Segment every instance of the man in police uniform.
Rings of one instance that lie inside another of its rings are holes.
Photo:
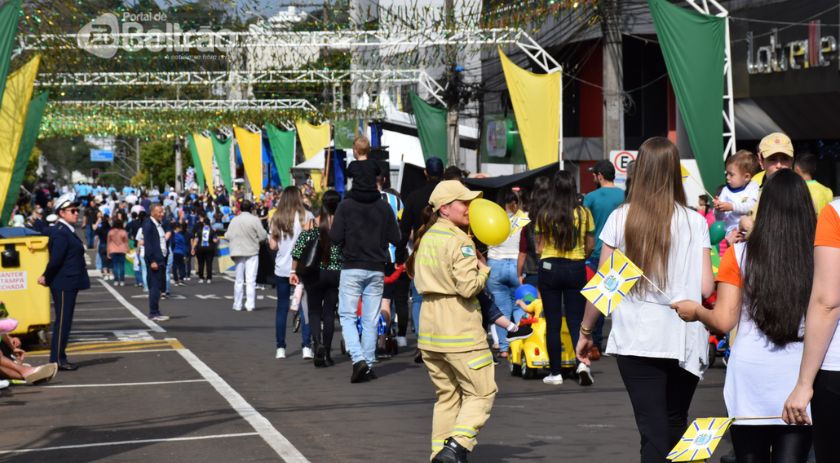
[[[49,260],[43,275],[37,280],[39,284],[50,287],[54,305],[55,317],[53,323],[50,356],[50,362],[57,362],[60,370],[77,370],[77,366],[67,360],[65,351],[71,328],[77,294],[81,290],[89,289],[90,285],[84,258],[85,250],[83,242],[75,233],[75,226],[78,220],[79,206],[72,194],[60,196],[55,205],[59,218],[54,227],[50,231],[48,244]]]

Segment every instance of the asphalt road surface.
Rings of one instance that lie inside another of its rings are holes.
[[[430,453],[430,435],[434,392],[424,367],[413,362],[414,336],[409,336],[409,348],[376,366],[378,379],[368,383],[350,384],[350,360],[338,352],[339,329],[333,347],[334,367],[319,369],[301,358],[301,333],[287,334],[288,359],[274,359],[275,294],[270,286],[258,292],[257,308],[252,312],[231,311],[233,284],[229,277],[218,277],[209,285],[191,280],[186,287],[173,287],[173,297],[161,302],[162,312],[172,319],[158,324],[147,320],[148,304],[142,291],[132,286],[118,287],[94,277],[91,289],[79,294],[68,357],[81,367],[75,372],[62,372],[47,386],[13,386],[0,395],[5,425],[0,437],[0,461],[31,462],[190,462],[194,461],[277,462],[428,462]],[[584,389],[571,380],[558,387],[510,376],[506,362],[495,367],[499,391],[490,421],[478,437],[479,445],[470,457],[470,462],[638,462],[639,439],[628,398],[613,360],[607,357],[594,364],[595,385]],[[692,404],[691,417],[725,416],[722,392],[724,372],[719,361],[699,385]],[[727,436],[710,462],[716,462],[731,449]],[[34,351],[27,358],[34,364],[45,362],[47,353]]]

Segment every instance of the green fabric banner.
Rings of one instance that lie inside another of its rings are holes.
[[[334,142],[336,149],[352,149],[353,143],[356,137],[359,125],[357,120],[339,120],[334,123],[335,128],[334,135]]]
[[[205,182],[204,173],[201,164],[196,143],[193,134],[189,134],[189,146],[191,154],[196,177],[195,180],[199,187],[200,192],[205,192]]]
[[[415,117],[424,158],[427,159],[432,156],[439,157],[443,162],[445,166],[448,162],[447,121],[447,110],[439,107],[433,106],[427,103],[412,91],[410,95],[411,102]]]
[[[2,214],[0,214],[0,223],[7,223],[19,195],[20,185],[23,180],[36,139],[37,139],[48,98],[48,92],[45,91],[33,97],[29,104],[23,132],[17,155],[13,169],[5,204],[2,205]]]
[[[274,160],[278,168],[280,180],[283,187],[291,186],[291,170],[294,164],[295,156],[295,151],[296,135],[294,131],[284,131],[267,122],[266,125],[269,142]]]
[[[229,194],[233,192],[233,185],[231,173],[231,169],[230,156],[233,139],[232,137],[227,139],[223,142],[218,140],[217,136],[215,134],[211,134],[210,138],[211,138],[213,146],[214,157],[219,170],[220,175],[225,186]]]
[[[676,96],[681,116],[685,124],[689,139],[705,188],[709,191],[713,191],[724,182],[723,105],[724,81],[724,56],[726,19],[703,14],[671,4],[666,0],[648,0],[669,76]]]
[[[0,104],[3,97],[9,69],[11,64],[11,54],[17,31],[21,5],[21,0],[9,0],[0,7]]]

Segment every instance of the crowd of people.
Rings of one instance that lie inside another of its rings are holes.
[[[95,249],[102,278],[124,286],[126,266],[133,266],[136,284],[149,292],[149,317],[166,322],[159,303],[173,287],[190,283],[195,262],[199,284],[212,283],[214,259],[223,236],[235,268],[232,310],[254,311],[256,286],[271,283],[276,289],[275,358],[285,359],[289,312],[301,308],[301,355],[319,368],[332,366],[336,317],[352,364],[350,382],[361,383],[376,379],[374,366],[380,360],[378,324],[394,325],[396,344],[406,346],[410,320],[418,339],[417,362],[425,364],[437,393],[431,445],[434,462],[465,462],[491,412],[496,389],[492,365],[507,359],[510,342],[530,335],[530,328],[517,324],[524,314],[515,293],[522,284],[537,286],[544,310],[549,370],[542,382],[554,387],[573,377],[583,387],[596,383],[590,365],[605,353],[614,357],[632,404],[641,439],[641,462],[661,462],[683,433],[695,389],[708,365],[708,332],[730,333],[732,351],[723,394],[730,416],[762,419],[734,421],[732,439],[738,461],[805,461],[813,444],[819,461],[831,461],[835,445],[831,438],[837,426],[840,342],[835,340],[840,302],[840,208],[831,191],[814,180],[818,159],[808,152],[795,155],[789,137],[776,133],[762,139],[756,154],[743,150],[726,159],[726,182],[713,198],[702,196],[699,209],[688,208],[677,147],[665,138],[649,138],[640,148],[625,190],[616,186],[613,164],[602,160],[589,169],[598,189],[581,197],[574,175],[564,170],[535,180],[528,188],[503,188],[495,199],[511,219],[525,211],[531,222],[499,244],[487,247],[470,236],[469,204],[481,195],[464,187],[462,172],[431,156],[425,163],[426,184],[404,197],[390,186],[389,173],[368,157],[370,143],[362,136],[353,145],[355,159],[346,169],[352,188],[344,195],[330,189],[317,196],[296,186],[271,190],[254,202],[237,191],[230,198],[223,189],[210,194],[116,190],[76,185],[76,200],[50,197],[49,189],[36,201],[27,225],[52,235],[59,234],[45,217],[57,213],[61,238],[51,248],[51,265],[45,275],[56,305],[52,361],[61,369],[76,369],[63,355],[75,297],[61,291],[85,290],[85,281],[59,287],[49,269],[69,250],[58,247],[81,225],[87,249]],[[603,316],[579,293],[591,275],[619,250],[646,273],[613,314],[608,340],[604,343]],[[563,369],[561,329],[565,318],[578,359],[572,373]],[[722,220],[726,237],[719,245],[711,243],[709,225]],[[712,271],[711,250],[714,245],[723,257],[716,278]],[[705,307],[716,291],[714,311]]]

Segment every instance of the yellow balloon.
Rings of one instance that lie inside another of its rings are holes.
[[[508,237],[510,233],[510,221],[508,215],[502,207],[491,201],[484,199],[475,199],[470,203],[469,210],[470,225],[476,238],[487,245],[494,246],[503,243]]]

